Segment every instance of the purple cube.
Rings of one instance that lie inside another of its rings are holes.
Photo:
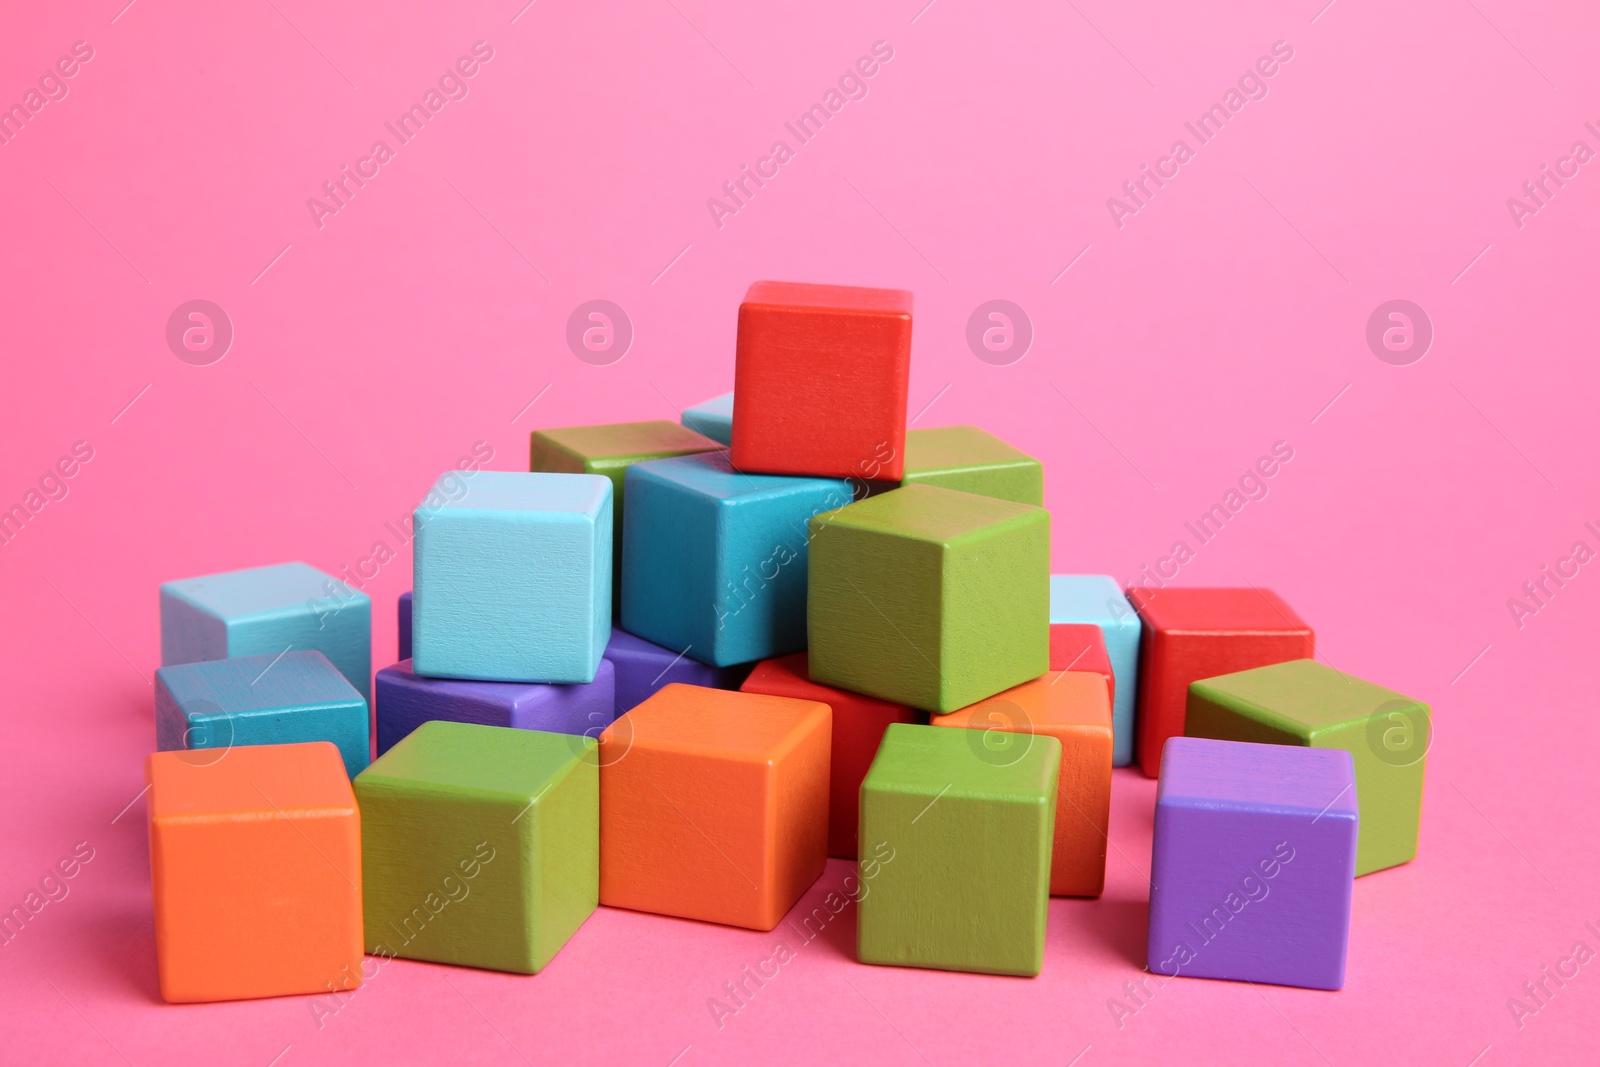
[[[614,627],[604,657],[616,668],[615,709],[618,716],[632,709],[664,685],[675,682],[713,688],[737,689],[749,674],[754,664],[745,664],[721,667],[710,666],[667,648],[655,644]]]
[[[412,636],[413,596],[411,590],[400,595],[398,606],[398,659],[403,660],[409,660],[412,656]]]
[[[603,659],[593,682],[585,684],[557,684],[473,681],[422,677],[414,674],[409,658],[377,672],[375,680],[377,755],[381,755],[426,721],[438,720],[527,729],[595,737],[615,719],[614,699],[615,670]]]
[[[1147,967],[1158,975],[1218,978],[1331,990],[1343,987],[1357,843],[1358,816],[1352,756],[1345,750],[1174,737],[1164,746],[1155,817]]]

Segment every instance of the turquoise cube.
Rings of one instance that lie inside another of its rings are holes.
[[[808,522],[813,515],[851,502],[851,487],[845,480],[749,474],[733,469],[724,453],[716,452],[645,462],[629,467],[625,488],[628,505],[624,520],[622,626],[628,632],[708,664],[723,666],[793,653],[806,648]]]
[[[1101,629],[1115,680],[1113,715],[1113,766],[1125,766],[1133,762],[1135,737],[1135,711],[1138,689],[1138,669],[1142,624],[1117,582],[1106,575],[1052,575],[1050,579],[1050,623],[1094,624]]]
[[[682,425],[724,445],[731,445],[733,406],[734,394],[730,392],[685,409],[680,420]]]
[[[157,750],[224,750],[238,746],[270,745],[328,741],[339,749],[348,774],[353,777],[369,764],[369,722],[367,702],[321,651],[307,650],[182,664],[157,669],[155,683]]]
[[[366,700],[371,698],[371,598],[340,580],[298,561],[167,582],[160,586],[161,664],[165,666],[264,654],[272,657],[288,650],[321,651]]]
[[[611,631],[612,541],[612,489],[610,479],[600,475],[480,471],[469,483],[447,472],[416,510],[412,635],[413,670],[417,675],[490,681],[586,684],[593,681]]]

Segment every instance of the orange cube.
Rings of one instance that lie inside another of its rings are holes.
[[[601,735],[600,810],[600,902],[605,905],[771,931],[824,870],[826,861],[831,713],[827,703],[669,683],[613,724]]]
[[[1104,675],[1081,671],[1056,671],[949,714],[931,716],[932,725],[1045,735],[1057,738],[1061,744],[1061,767],[1059,776],[1050,890],[1052,895],[1098,897],[1104,886],[1112,762],[1111,693]]]
[[[804,652],[760,662],[741,686],[741,691],[823,702],[831,706],[832,720],[828,854],[847,859],[857,859],[860,786],[873,762],[887,726],[892,722],[918,723],[919,713],[907,706],[826,686],[809,680],[808,655]]]
[[[363,945],[359,812],[340,751],[328,742],[158,752],[146,762],[153,905],[161,997],[170,1002],[200,1002],[349,990],[361,984]]]

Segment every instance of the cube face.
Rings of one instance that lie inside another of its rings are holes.
[[[674,684],[663,688],[606,730],[601,785],[601,902],[610,906],[771,931],[826,866],[830,709],[822,703]]]
[[[567,684],[482,682],[416,676],[408,660],[379,671],[375,679],[377,752],[379,757],[427,721],[445,721],[595,737],[615,718],[615,672],[612,663],[603,660],[591,684]]]
[[[621,715],[641,703],[664,685],[679,683],[711,688],[736,689],[749,673],[746,664],[721,667],[710,666],[683,654],[645,640],[614,627],[605,655],[615,672],[615,715]]]
[[[859,962],[1000,974],[1036,975],[1042,967],[1061,743],[1051,736],[1033,736],[1020,745],[987,748],[979,731],[892,724],[862,786],[860,848],[880,864],[870,892],[859,899],[857,954]]]
[[[153,753],[147,760],[152,888],[161,994],[168,1002],[198,1002],[348,990],[361,984],[362,954],[360,815],[339,754],[330,743],[239,748],[226,753],[180,751]]]
[[[1115,580],[1107,575],[1052,575],[1050,579],[1051,624],[1086,624],[1099,626],[1114,676],[1113,718],[1115,736],[1114,767],[1132,764],[1135,752],[1136,726],[1142,623]]]
[[[1050,670],[1093,673],[1104,678],[1114,703],[1115,696],[1115,677],[1100,628],[1091,624],[1065,624],[1051,623],[1050,628]]]
[[[732,461],[740,470],[823,476],[898,479],[903,475],[913,296],[905,291],[759,281],[751,286],[739,310],[732,436]]]
[[[1297,660],[1195,682],[1190,687],[1185,733],[1190,736],[1252,742],[1341,749],[1352,753],[1361,820],[1355,875],[1359,876],[1409,862],[1417,853],[1426,754],[1431,736],[1430,708],[1424,703],[1310,660]]]
[[[734,392],[729,392],[688,408],[682,412],[681,421],[683,426],[725,446],[731,445]]]
[[[1113,736],[1109,683],[1102,674],[1071,671],[1054,672],[956,712],[932,717],[931,725],[982,730],[981,746],[990,759],[1011,759],[1018,745],[1027,746],[1035,737],[1048,736],[1060,741],[1060,762],[1050,878],[1051,895],[1098,897],[1104,888],[1111,788]]]
[[[1252,981],[1320,989],[1340,989],[1344,980],[1358,824],[1352,763],[1347,752],[1177,737],[1167,743],[1155,816],[1148,965],[1152,973]]]
[[[609,479],[596,475],[480,471],[454,499],[447,488],[461,483],[450,474],[440,481],[416,511],[413,670],[422,676],[522,682],[592,683],[611,628],[612,493]]]
[[[809,549],[806,523],[814,515],[850,501],[850,485],[841,480],[754,475],[735,470],[720,452],[635,464],[626,476],[631,503],[624,529],[623,626],[630,632],[707,664],[725,666],[798,651],[806,646],[806,595]]]
[[[163,667],[252,655],[276,655],[287,650],[320,650],[365,699],[370,699],[371,652],[371,598],[339,580],[305,564],[292,562],[163,583],[159,591]]]
[[[1188,686],[1194,681],[1314,655],[1314,633],[1274,591],[1255,588],[1170,588],[1128,590],[1128,600],[1139,614],[1145,629],[1141,646],[1137,755],[1142,771],[1153,778],[1158,772],[1163,746],[1168,738],[1183,735]]]
[[[1043,509],[932,486],[908,486],[814,518],[808,610],[810,673],[819,682],[937,713],[955,710],[1042,675],[1048,668],[1048,597],[1049,515]]]
[[[858,856],[859,810],[860,786],[876,755],[886,727],[894,722],[917,723],[922,717],[910,707],[821,685],[810,680],[806,652],[760,662],[740,687],[741,691],[827,703],[833,712],[830,763],[828,855],[852,860]]]
[[[354,782],[363,817],[364,912],[367,949],[376,954],[520,973],[538,973],[592,912],[598,901],[598,762],[594,740],[580,736],[439,721],[424,723],[371,766]]]
[[[1041,462],[974,426],[956,426],[906,431],[906,459],[901,485],[926,484],[1038,506],[1044,505],[1043,470]]]
[[[625,502],[625,473],[628,467],[637,462],[717,450],[720,443],[683,426],[665,421],[647,421],[538,430],[530,435],[530,471],[605,475],[612,483],[613,519],[613,610],[618,606],[620,595],[619,582]]]
[[[325,741],[335,745],[351,778],[369,763],[369,721],[367,703],[320,651],[304,651],[191,663],[157,669],[155,682],[157,751],[228,749],[241,746],[279,745]]]

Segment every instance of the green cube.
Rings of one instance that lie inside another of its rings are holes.
[[[808,585],[809,671],[814,681],[930,711],[955,710],[1042,675],[1048,669],[1050,516],[1043,508],[932,486],[913,484],[811,518]]]
[[[890,724],[861,788],[859,832],[861,861],[857,948],[859,962],[1012,975],[1038,975],[1043,961],[1061,744],[1049,735]]]
[[[613,488],[613,597],[614,605],[620,604],[625,470],[635,463],[722,449],[723,444],[669,421],[646,421],[537,430],[530,437],[530,472],[595,474],[610,478]]]
[[[1195,737],[1344,749],[1353,755],[1359,820],[1356,872],[1358,876],[1406,863],[1416,857],[1425,763],[1431,735],[1430,709],[1426,704],[1306,658],[1193,682],[1188,691],[1185,734]]]
[[[975,426],[955,426],[907,431],[905,442],[905,459],[902,485],[923,484],[958,490],[1036,506],[1043,506],[1043,467],[1039,461]]]
[[[361,816],[365,939],[368,953],[520,973],[538,973],[597,907],[599,883],[597,743],[589,737],[431,720],[396,744],[354,780]]]

